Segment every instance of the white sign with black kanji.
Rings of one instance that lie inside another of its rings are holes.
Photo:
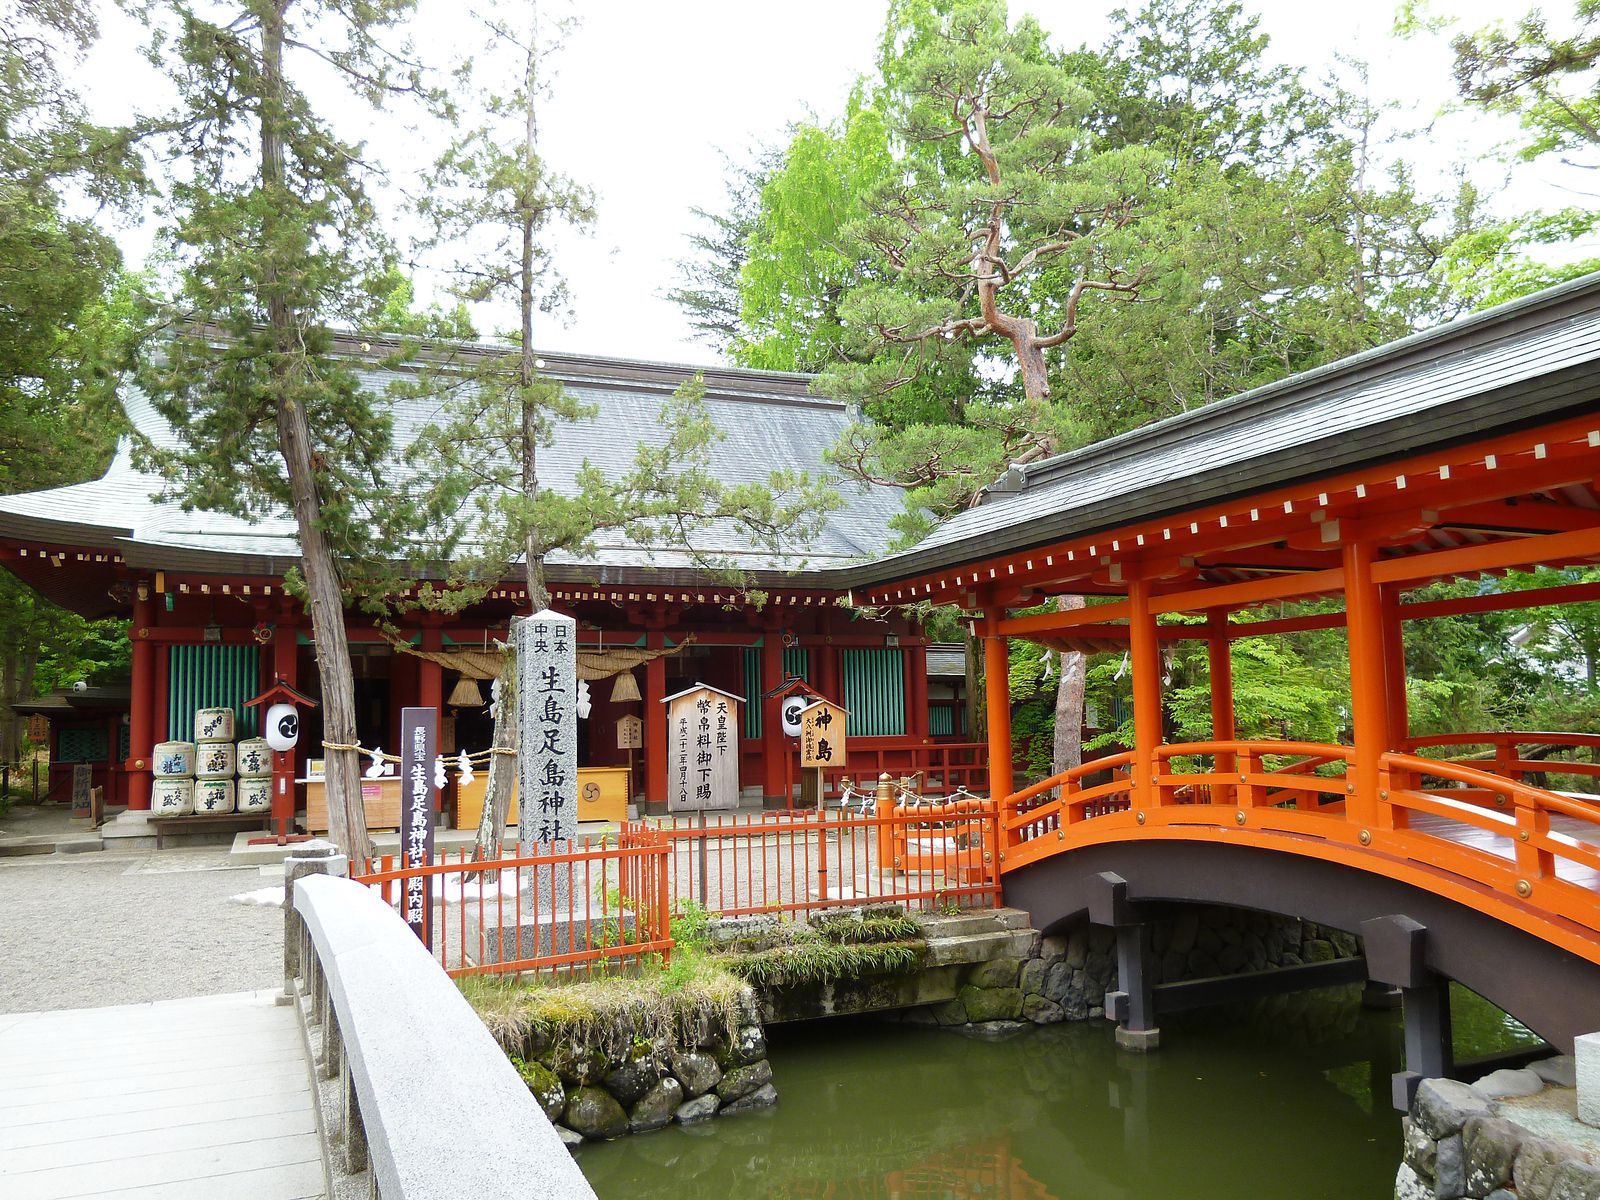
[[[737,809],[739,797],[739,708],[744,699],[702,683],[663,700],[667,706],[668,762],[668,812]]]
[[[577,832],[577,668],[575,620],[546,609],[516,624],[512,637],[517,659],[520,779],[519,848],[527,855],[533,846],[576,838]]]

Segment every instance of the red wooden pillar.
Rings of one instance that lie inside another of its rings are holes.
[[[830,637],[812,650],[813,658],[812,666],[815,673],[814,685],[824,697],[838,704],[844,705],[844,698],[839,688],[838,667],[839,663],[837,650],[832,643]]]
[[[1207,644],[1212,720],[1212,739],[1216,741],[1236,741],[1236,726],[1231,655],[1231,641],[1228,635],[1228,615],[1226,610],[1212,610],[1207,613]],[[1230,753],[1215,755],[1214,770],[1217,774],[1234,773],[1236,757]],[[1230,786],[1218,786],[1212,799],[1214,803],[1231,803],[1235,795]]]
[[[272,831],[281,838],[293,835],[298,803],[298,790],[295,782],[299,752],[298,748],[273,752],[273,791],[271,813]],[[276,628],[272,645],[272,671],[274,683],[280,682],[292,688],[298,687],[298,627],[290,621],[281,621]],[[266,706],[260,710],[263,736],[265,731]]]
[[[646,684],[644,702],[646,773],[646,801],[665,804],[668,795],[667,716],[663,701],[666,695],[666,659],[658,656],[646,663]],[[665,633],[659,630],[651,630],[646,633],[646,648],[659,651],[665,648]]]
[[[170,670],[170,648],[164,644],[155,648],[155,684],[152,715],[152,743],[157,744],[169,739]]]
[[[1387,750],[1404,751],[1409,735],[1409,717],[1406,687],[1406,669],[1400,603],[1400,588],[1396,585],[1380,586],[1380,615],[1383,633],[1388,731]]]
[[[1131,798],[1135,809],[1155,807],[1160,801],[1153,780],[1157,770],[1156,751],[1162,740],[1161,660],[1155,615],[1149,611],[1152,592],[1150,580],[1136,577],[1129,582],[1129,631],[1135,737]]]
[[[782,727],[780,698],[772,696],[766,698],[752,697],[749,702],[761,704],[763,760],[763,802],[768,806],[781,802],[786,808],[788,801],[784,796],[786,747]],[[761,652],[761,681],[764,694],[774,692],[784,680],[782,633],[775,624],[765,628]]]
[[[442,667],[437,663],[422,659],[416,659],[417,667],[417,704],[421,707],[440,709],[442,702]],[[421,629],[421,649],[429,651],[442,651],[442,630],[436,625],[429,624]]]
[[[1376,547],[1370,542],[1350,540],[1343,547],[1353,735],[1353,749],[1346,804],[1347,818],[1360,824],[1371,824],[1378,813],[1380,756],[1387,748],[1389,725],[1382,612],[1379,585],[1371,579]]]
[[[152,784],[151,755],[155,743],[156,671],[156,647],[150,639],[156,617],[150,581],[139,581],[129,635],[132,642],[132,663],[130,701],[129,756],[125,764],[127,775],[127,801],[129,810],[146,810],[150,809]]]
[[[1002,799],[1014,793],[1011,715],[1009,685],[1009,650],[1007,639],[993,630],[1003,611],[988,613],[984,640],[985,681],[990,791],[993,797]]]
[[[910,708],[907,732],[921,738],[928,738],[930,728],[928,692],[927,657],[926,638],[919,638],[906,652],[908,658],[911,687],[908,701]]]

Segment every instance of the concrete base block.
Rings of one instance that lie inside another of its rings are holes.
[[[1150,1052],[1158,1049],[1160,1042],[1160,1028],[1133,1030],[1118,1026],[1115,1031],[1115,1043],[1118,1048],[1135,1052]]]
[[[1576,1068],[1577,1100],[1577,1112],[1580,1120],[1589,1126],[1600,1127],[1600,1032],[1578,1036],[1574,1041]]]
[[[636,928],[634,913],[612,911],[604,914],[597,908],[586,913],[580,907],[569,919],[565,911],[554,917],[541,916],[525,923],[485,927],[483,962],[494,963],[578,952],[621,940],[630,940]]]

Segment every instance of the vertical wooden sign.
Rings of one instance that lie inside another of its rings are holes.
[[[511,634],[517,657],[519,748],[519,848],[525,856],[534,853],[534,847],[577,837],[577,720],[578,708],[576,624],[573,618],[545,609],[518,623]]]
[[[625,715],[617,721],[617,749],[636,750],[642,748],[642,731],[643,723],[640,717],[632,715]]]
[[[827,700],[819,700],[802,709],[800,738],[803,768],[843,767],[847,758],[847,732],[848,710]]]
[[[668,707],[668,812],[698,812],[737,808],[739,795],[738,760],[739,708],[743,698],[702,683],[663,700]]]
[[[89,812],[91,805],[91,795],[93,768],[92,764],[80,763],[73,766],[71,781],[71,809],[75,812]]]
[[[401,789],[402,793],[401,813],[402,865],[406,867],[429,865],[434,849],[435,807],[434,766],[438,711],[432,708],[406,707],[402,709]],[[426,946],[431,945],[432,877],[419,875],[406,877],[403,898],[403,917]]]

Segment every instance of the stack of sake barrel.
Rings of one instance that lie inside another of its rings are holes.
[[[235,719],[232,707],[197,709],[194,724],[196,741],[158,743],[153,752],[152,812],[159,816],[268,812],[271,806],[272,755],[264,738],[233,742]]]

